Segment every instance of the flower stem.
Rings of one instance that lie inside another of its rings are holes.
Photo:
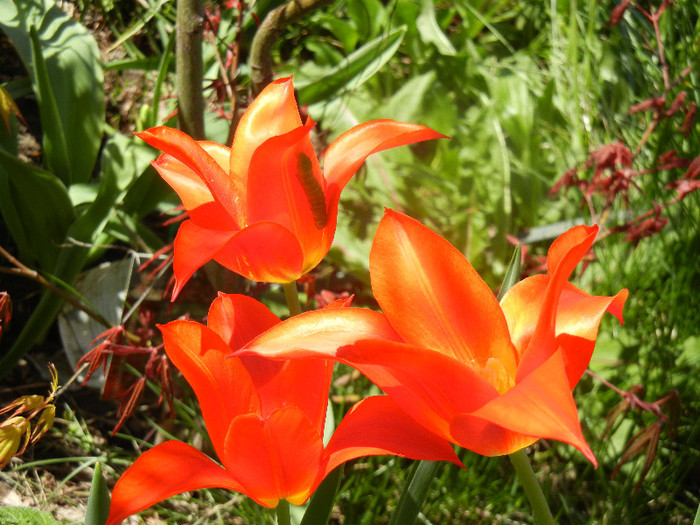
[[[301,305],[299,301],[296,283],[295,281],[291,282],[282,284],[285,296],[286,301],[290,312],[290,316],[294,316],[302,313]]]
[[[176,48],[176,82],[178,97],[178,116],[180,129],[196,139],[204,139],[204,101],[202,93],[203,66],[202,49],[202,43],[204,23],[204,0],[177,0],[176,29],[177,33]]]
[[[277,512],[277,525],[291,525],[290,514],[290,508],[288,500],[280,500],[276,508]]]
[[[533,510],[535,521],[538,525],[554,525],[555,523],[550,509],[530,463],[524,449],[522,449],[509,455],[509,457],[523,486],[524,490]]]

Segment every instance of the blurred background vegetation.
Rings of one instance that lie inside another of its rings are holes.
[[[532,447],[533,460],[559,523],[692,523],[700,498],[700,405],[696,380],[700,363],[700,218],[699,185],[700,126],[695,110],[699,96],[700,5],[694,0],[641,3],[592,0],[456,0],[346,0],[323,3],[279,32],[270,50],[275,77],[293,75],[300,105],[318,124],[315,139],[320,153],[338,134],[367,119],[390,118],[424,124],[452,137],[384,153],[369,160],[343,194],[335,247],[314,274],[315,291],[358,293],[358,303],[371,303],[366,255],[384,206],[399,209],[429,225],[456,245],[496,290],[517,239],[528,245],[524,270],[535,271],[551,240],[575,222],[598,223],[603,229],[593,257],[575,281],[585,289],[602,295],[629,288],[624,327],[605,321],[590,371],[575,391],[585,434],[601,464],[596,471],[570,446],[540,441]],[[123,258],[127,252],[154,253],[171,241],[177,225],[162,226],[178,202],[147,164],[156,155],[131,133],[162,123],[176,125],[174,37],[176,5],[165,0],[111,0],[60,3],[38,0],[0,0],[0,86],[17,105],[0,104],[8,126],[0,125],[0,246],[65,294],[19,278],[11,261],[3,259],[0,290],[9,292],[15,306],[12,324],[1,325],[0,374],[7,377],[3,401],[36,376],[33,366],[62,352],[66,336],[57,332],[54,320],[78,286],[80,270]],[[157,396],[144,398],[130,421],[114,439],[107,436],[117,420],[112,403],[97,409],[80,389],[61,398],[55,427],[26,461],[15,460],[1,476],[8,488],[26,498],[40,490],[40,476],[53,476],[57,487],[35,500],[48,511],[70,506],[80,499],[62,489],[101,459],[111,481],[156,434],[186,436],[203,434],[191,394],[178,390],[177,417],[171,421],[157,407]],[[203,57],[206,138],[226,144],[251,94],[250,47],[261,23],[280,1],[206,3]],[[462,452],[467,471],[442,467],[421,518],[424,523],[530,523],[529,507],[507,460]],[[370,524],[387,522],[407,474],[409,461],[382,458],[352,464],[347,470],[334,518],[339,523]],[[239,523],[264,523],[272,517],[242,498],[214,490],[175,498],[157,509],[158,517],[168,523]],[[163,322],[199,302],[202,316],[216,288],[261,293],[249,283],[227,281],[211,267],[169,313],[167,298],[147,296],[154,318]],[[342,368],[334,392],[336,418],[372,386]],[[123,298],[135,293],[133,283],[122,292],[115,324],[123,322]],[[266,301],[277,301],[277,290],[263,290]]]

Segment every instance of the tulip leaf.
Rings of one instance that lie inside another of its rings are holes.
[[[417,463],[413,468],[409,479],[404,487],[396,508],[388,525],[413,525],[415,522],[429,491],[430,484],[435,477],[440,462],[436,461],[426,461],[425,460]]]
[[[32,24],[30,28],[31,49],[38,103],[39,105],[43,136],[43,153],[46,166],[68,186],[72,181],[71,166],[68,156],[66,139],[61,121],[57,103],[51,83],[47,67],[42,54],[41,45],[35,28]]]
[[[0,149],[0,212],[17,246],[22,262],[32,266],[36,265],[43,270],[50,271],[54,265],[68,228],[75,219],[73,208],[65,186],[53,175],[37,167],[24,163],[18,158]]]
[[[105,116],[105,104],[103,86],[103,77],[97,45],[91,34],[79,23],[75,21],[50,0],[0,0],[0,28],[11,41],[31,76],[38,101],[44,140],[44,156],[48,167],[65,182],[86,182],[92,174],[100,147]],[[36,29],[34,37],[29,36],[32,26]]]
[[[101,467],[99,461],[95,466],[93,478],[86,509],[85,525],[104,525],[108,518],[110,507],[110,497],[106,483],[101,473]]]
[[[500,288],[497,299],[500,301],[508,290],[515,284],[518,282],[520,276],[521,266],[521,252],[522,254],[521,244],[518,244],[515,249]]]
[[[24,507],[4,507],[0,509],[0,522],[4,525],[55,525],[59,523],[49,514],[32,508]]]
[[[344,470],[344,466],[340,465],[333,470],[321,483],[312,496],[302,519],[300,525],[320,525],[327,524],[332,512],[337,493],[339,489]]]
[[[385,65],[397,52],[406,32],[406,27],[402,26],[371,41],[352,53],[336,66],[311,74],[307,73],[305,79],[301,73],[295,77],[295,83],[299,96],[299,101],[301,105],[313,103],[329,99],[339,92],[344,91],[352,91],[364,83]]]

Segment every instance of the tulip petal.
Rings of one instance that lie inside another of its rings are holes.
[[[201,227],[190,220],[182,222],[174,242],[174,250],[173,269],[176,281],[172,296],[173,301],[178,295],[197,269],[204,265],[226,246],[235,235],[235,231],[223,230],[213,230]]]
[[[321,427],[313,427],[302,411],[295,407],[286,407],[272,413],[266,418],[253,414],[238,417],[231,422],[231,427],[226,439],[226,454],[223,462],[227,470],[237,477],[245,488],[245,494],[264,506],[274,507],[280,499],[287,499],[294,504],[301,504],[309,497],[320,467],[323,451]]]
[[[355,126],[336,139],[329,147],[325,154],[323,170],[325,175],[328,189],[327,194],[330,215],[334,215],[337,211],[337,206],[341,191],[367,158],[372,154],[392,148],[426,140],[448,137],[421,125],[398,122],[391,120],[375,120]]]
[[[241,193],[243,185],[221,167],[216,159],[209,154],[199,143],[186,134],[176,129],[165,127],[156,127],[137,134],[142,140],[168,154],[184,164],[200,177],[209,189],[214,199],[226,210],[240,228],[246,223],[244,214],[245,210],[245,193]]]
[[[304,273],[314,268],[325,255],[330,247],[335,230],[335,221],[329,221],[325,197],[325,182],[308,134],[313,124],[310,120],[306,125],[295,129],[286,134],[271,138],[259,146],[251,158],[248,179],[248,219],[250,224],[265,221],[277,223],[291,231],[299,242],[304,258]]]
[[[257,148],[264,142],[271,137],[284,134],[302,125],[296,101],[291,78],[283,78],[275,81],[268,85],[255,99],[245,112],[237,126],[232,147],[232,154],[230,160],[230,171],[236,180],[240,180],[243,188],[247,187],[247,175],[251,157]]]
[[[408,413],[427,428],[444,437],[448,437],[448,422],[455,412],[475,410],[498,394],[495,388],[470,367],[437,352],[404,344],[383,315],[377,312],[355,308],[338,308],[327,310],[308,312],[283,321],[254,340],[236,354],[242,357],[251,354],[280,359],[291,359],[305,357],[321,357],[343,362],[360,370],[395,400]]]
[[[222,461],[224,450],[223,445],[229,429],[229,423],[234,417],[259,410],[258,398],[248,371],[239,359],[229,357],[231,350],[217,334],[207,327],[196,322],[179,320],[158,326],[162,332],[166,353],[173,363],[183,374],[197,396],[211,441]]]
[[[265,418],[274,411],[283,407],[295,407],[302,411],[314,428],[322,428],[325,420],[328,396],[333,370],[333,362],[321,359],[297,359],[282,361],[255,356],[241,356],[240,358],[250,373],[260,401],[260,414]]]
[[[518,367],[516,381],[519,381],[534,370],[545,361],[556,351],[555,336],[558,303],[563,289],[571,274],[580,261],[590,248],[594,241],[598,231],[598,227],[577,226],[560,236],[552,245],[550,252],[553,258],[552,263],[547,266],[554,273],[548,273],[549,280],[534,333],[521,357],[521,361]]]
[[[603,314],[608,311],[622,321],[622,309],[628,293],[625,289],[613,297],[601,296],[592,296],[569,283],[565,283],[559,301],[556,316],[556,335],[566,333],[595,341],[599,324]],[[545,275],[536,275],[525,279],[512,287],[500,302],[507,320],[512,341],[520,353],[526,349],[537,325],[538,316],[543,304],[550,278]]]
[[[556,321],[556,334],[565,333],[582,337],[594,341],[597,337],[600,320],[606,311],[612,314],[622,323],[623,319],[622,310],[629,292],[625,289],[612,296],[593,296],[581,290],[571,283],[566,283],[562,291],[559,302]]]
[[[535,330],[546,292],[549,281],[548,275],[541,274],[528,277],[512,286],[503,297],[500,304],[507,322],[512,343],[521,357],[529,343]]]
[[[306,312],[283,321],[249,343],[237,355],[257,355],[279,359],[288,359],[304,357],[325,357],[334,360],[338,348],[366,339],[372,339],[402,342],[400,337],[391,326],[385,316],[378,312],[357,308],[331,308]]]
[[[490,358],[498,359],[511,378],[515,376],[516,352],[511,343],[506,320],[494,295],[463,255],[444,239],[412,218],[388,209],[376,232],[370,256],[370,271],[374,295],[393,326],[408,343],[436,350],[459,361],[484,367]]]
[[[449,461],[458,466],[463,467],[449,441],[430,432],[411,418],[388,396],[373,396],[356,404],[344,417],[336,429],[326,448],[326,463],[319,482],[336,467],[342,463],[358,457],[389,454],[414,459],[433,461]]]
[[[220,336],[224,343],[228,346],[230,351],[238,350],[257,336],[280,322],[279,318],[274,314],[262,303],[250,297],[238,294],[227,294],[219,292],[218,296],[210,306],[207,318],[207,326],[213,331]]]
[[[211,191],[201,177],[190,168],[175,158],[167,154],[162,154],[152,164],[164,181],[174,189],[180,198],[186,210],[190,210],[208,202],[214,201]],[[198,141],[199,146],[215,160],[222,170],[228,170],[230,149],[217,143],[206,141]]]
[[[423,348],[389,341],[361,340],[352,345],[339,348],[334,358],[359,370],[388,395],[409,415],[427,429],[447,439],[451,439],[449,424],[455,414],[473,412],[498,396],[498,392],[491,383],[469,366],[441,353]]]
[[[281,283],[291,282],[299,278],[303,273],[303,255],[296,237],[286,228],[278,224],[270,222],[260,222],[251,225],[236,233],[225,246],[218,251],[213,258],[219,263],[229,269],[253,281]]]
[[[561,352],[556,352],[535,370],[503,395],[497,397],[469,415],[492,423],[512,432],[535,438],[545,438],[558,440],[572,445],[581,451],[596,466],[596,460],[582,433],[575,403],[571,394],[569,382],[564,366],[564,358]],[[488,436],[489,443],[479,443],[483,436],[473,432],[469,416],[457,416],[451,427],[457,443],[471,449],[475,449],[484,446],[494,449],[499,444],[494,442],[495,433]],[[502,454],[515,451],[505,446],[512,446],[515,436],[509,436],[509,432],[504,432],[501,437],[504,448]]]
[[[315,359],[300,359],[289,361],[276,361],[255,356],[245,356],[241,359],[253,382],[260,402],[260,415],[266,417],[275,410],[287,406],[295,406],[304,412],[309,420],[320,428],[323,424],[326,414],[327,397],[334,365],[327,361]],[[278,318],[264,305],[252,298],[241,295],[220,293],[210,307],[207,322],[209,327],[220,336],[232,351],[236,351],[259,335],[280,322]]]
[[[158,445],[142,454],[137,459],[118,480],[112,492],[110,512],[106,525],[116,525],[129,516],[145,509],[158,502],[183,492],[212,487],[218,487],[241,492],[242,486],[221,467],[201,452],[186,444],[178,441],[169,441]]]
[[[568,283],[562,294],[557,315],[557,342],[561,346],[565,359],[565,366],[571,389],[576,385],[590,363],[596,340],[600,321],[606,311],[610,312],[622,322],[622,308],[628,294],[628,290],[622,290],[613,297],[601,296],[591,296]]]

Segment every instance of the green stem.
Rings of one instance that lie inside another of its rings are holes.
[[[249,59],[253,92],[255,96],[273,79],[272,66],[272,46],[287,26],[309,13],[331,2],[331,0],[291,0],[270,11],[260,25],[251,44]]]
[[[277,525],[291,525],[290,512],[290,508],[288,500],[280,500],[276,509],[277,511]]]
[[[291,282],[282,284],[286,300],[289,310],[291,316],[299,315],[302,311],[298,296],[297,286],[295,281]]]
[[[204,24],[204,0],[178,0],[177,5],[176,25],[177,29],[176,52],[176,81],[178,97],[178,119],[180,129],[194,138],[200,140],[204,138],[204,103],[202,86],[203,78],[202,39]]]
[[[538,525],[554,525],[555,523],[550,509],[530,463],[524,449],[522,449],[509,455],[510,459],[523,486],[524,490],[533,510],[535,521]]]

